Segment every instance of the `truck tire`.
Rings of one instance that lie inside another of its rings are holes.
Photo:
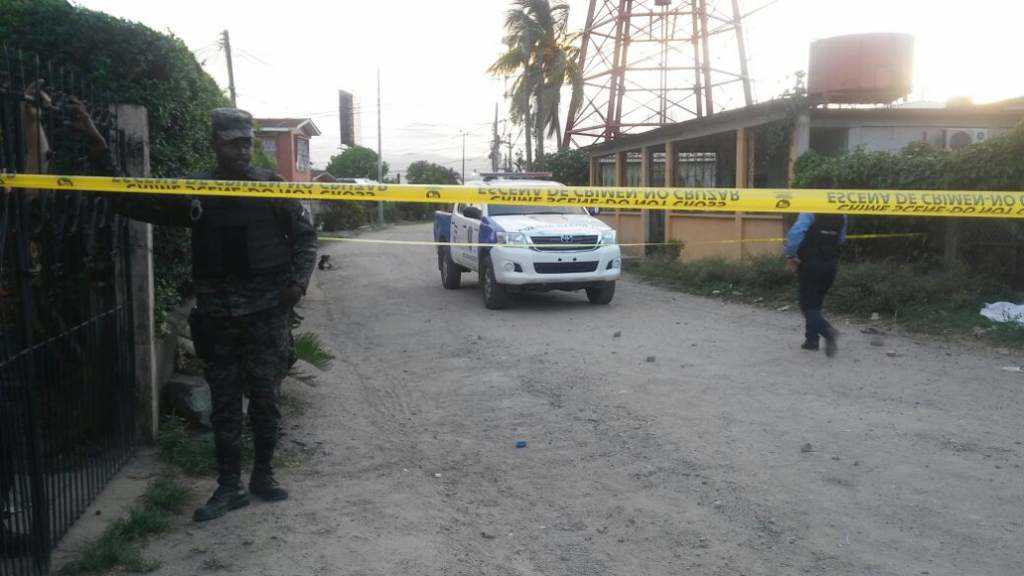
[[[587,296],[590,303],[596,305],[608,305],[612,300],[615,293],[615,282],[610,282],[602,283],[602,285],[595,287],[586,289]]]
[[[445,289],[452,290],[458,290],[461,286],[461,278],[462,274],[460,266],[451,259],[450,247],[445,246],[439,246],[438,251],[439,269],[440,269],[442,284]]]
[[[508,306],[510,298],[503,285],[497,283],[492,263],[489,257],[485,257],[481,259],[480,281],[481,285],[484,303],[487,309],[496,310],[503,309]]]

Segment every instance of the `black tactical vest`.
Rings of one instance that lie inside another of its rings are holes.
[[[193,223],[192,240],[194,277],[205,279],[214,279],[229,276],[244,278],[285,271],[290,268],[292,255],[288,232],[282,222],[282,216],[273,200],[219,197],[202,199],[200,216]]]
[[[839,258],[841,233],[845,223],[845,219],[843,215],[823,214],[817,214],[799,250],[800,260],[807,261],[812,259],[833,262]]]

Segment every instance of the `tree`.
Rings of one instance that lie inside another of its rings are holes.
[[[526,127],[527,169],[532,169],[532,148],[531,135],[536,141],[537,160],[543,159],[545,135],[557,136],[562,150],[560,105],[562,88],[567,81],[572,87],[572,96],[569,113],[574,114],[582,99],[582,78],[577,65],[578,50],[572,45],[573,37],[567,34],[569,6],[563,3],[552,5],[549,0],[514,0],[513,7],[506,15],[504,42],[508,50],[487,70],[492,74],[504,76],[516,76],[512,89],[507,95],[511,101],[511,114],[514,121],[523,123]]]
[[[151,169],[154,177],[181,177],[196,173],[212,165],[214,157],[210,147],[209,112],[215,108],[230,105],[216,83],[202,68],[183,41],[172,35],[155,31],[143,25],[75,6],[64,0],[0,0],[0,38],[12,48],[27,51],[28,62],[37,55],[45,67],[48,61],[74,75],[76,82],[89,86],[104,101],[145,106],[148,116]],[[158,322],[191,284],[190,245],[188,229],[157,226],[154,230],[154,276]]]
[[[410,184],[456,185],[460,183],[460,175],[454,170],[444,166],[426,161],[417,161],[410,165],[406,172],[406,180]]]
[[[569,186],[587,186],[589,182],[589,164],[587,155],[577,149],[566,149],[545,157],[538,167],[540,169],[550,171],[554,180]]]
[[[358,146],[354,146],[337,155],[332,156],[326,170],[334,176],[340,178],[365,178],[373,180],[378,180],[378,171],[377,166],[378,156],[376,152],[368,148]],[[387,162],[383,162],[383,176],[387,177],[389,169]]]

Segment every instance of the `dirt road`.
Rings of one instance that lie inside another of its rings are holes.
[[[302,467],[283,474],[294,499],[285,505],[255,505],[204,526],[191,525],[150,547],[147,554],[164,562],[160,575],[220,573],[256,575],[789,575],[1024,575],[1024,377],[1000,370],[1022,359],[956,344],[926,343],[891,335],[883,347],[871,346],[859,326],[839,325],[846,333],[838,359],[800,351],[800,316],[681,295],[626,279],[610,307],[591,307],[583,295],[554,293],[523,299],[513,311],[486,311],[472,277],[461,291],[442,290],[431,248],[331,244],[323,247],[341,269],[319,273],[304,310],[308,327],[319,331],[339,356],[331,372],[297,393],[312,403],[305,416],[288,425],[288,442],[301,442],[312,454]],[[428,240],[429,226],[403,226],[367,237]]]

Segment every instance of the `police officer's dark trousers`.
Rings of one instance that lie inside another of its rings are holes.
[[[275,308],[244,316],[209,319],[210,356],[207,360],[206,376],[211,389],[213,407],[211,417],[214,429],[219,485],[235,488],[241,486],[242,418],[243,392],[249,397],[249,418],[252,429],[255,453],[254,470],[269,473],[279,433],[280,412],[279,407],[280,384],[289,369],[291,350],[287,308]]]
[[[835,330],[824,317],[822,313],[822,309],[825,297],[835,280],[838,266],[836,260],[823,258],[811,258],[801,264],[798,272],[799,290],[799,301],[802,312],[805,318],[805,336],[806,342],[812,345],[818,345],[821,337],[830,337]]]

